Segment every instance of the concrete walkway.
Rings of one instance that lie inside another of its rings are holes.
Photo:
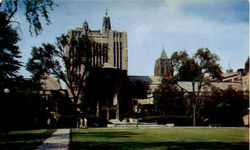
[[[51,137],[44,141],[44,143],[34,150],[68,150],[69,148],[69,139],[70,129],[59,129],[57,130],[53,133]]]

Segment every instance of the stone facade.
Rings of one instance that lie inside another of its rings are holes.
[[[154,76],[161,76],[165,74],[169,71],[170,71],[171,63],[171,59],[168,59],[168,58],[164,49],[164,47],[161,54],[161,57],[159,58],[155,61]]]
[[[69,30],[68,33],[69,37],[75,37],[83,35],[86,35],[91,38],[96,42],[95,45],[100,53],[102,53],[102,54],[94,56],[92,59],[92,65],[101,65],[105,63],[109,63],[110,64],[117,69],[128,70],[128,58],[127,37],[127,33],[125,32],[121,32],[114,30],[111,29],[111,24],[110,17],[106,14],[103,18],[102,33],[101,30],[91,30],[88,25],[87,21],[84,21],[82,26],[81,28],[77,28],[73,30]],[[103,47],[107,47],[107,49],[103,49]]]

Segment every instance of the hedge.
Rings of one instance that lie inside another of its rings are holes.
[[[192,124],[192,118],[188,116],[172,116],[168,115],[170,116],[153,116],[145,117],[140,120],[140,122],[156,122],[158,124],[163,124],[174,123],[176,127],[177,126],[191,126]]]

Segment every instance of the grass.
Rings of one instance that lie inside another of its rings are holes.
[[[156,129],[93,129],[72,129],[72,140],[70,144],[71,150],[85,149],[90,150],[95,150],[99,149],[104,150],[115,150],[113,149],[130,150],[139,149],[148,150],[152,149],[153,150],[178,149],[191,149],[189,150],[198,149],[233,149],[240,150],[244,149],[248,150],[249,142],[248,128],[178,128]]]
[[[54,129],[47,129],[49,130],[43,129],[39,129],[35,130],[27,130],[13,131],[9,131],[7,138],[8,140],[8,144],[6,144],[6,133],[0,133],[0,149],[2,150],[6,149],[13,150],[32,150],[39,146],[44,140],[51,136],[51,134],[56,130]]]

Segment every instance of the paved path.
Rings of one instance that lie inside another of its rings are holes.
[[[44,143],[34,150],[67,150],[69,149],[68,145],[69,147],[69,139],[70,129],[59,129],[57,130],[53,133],[51,137],[44,141]]]

